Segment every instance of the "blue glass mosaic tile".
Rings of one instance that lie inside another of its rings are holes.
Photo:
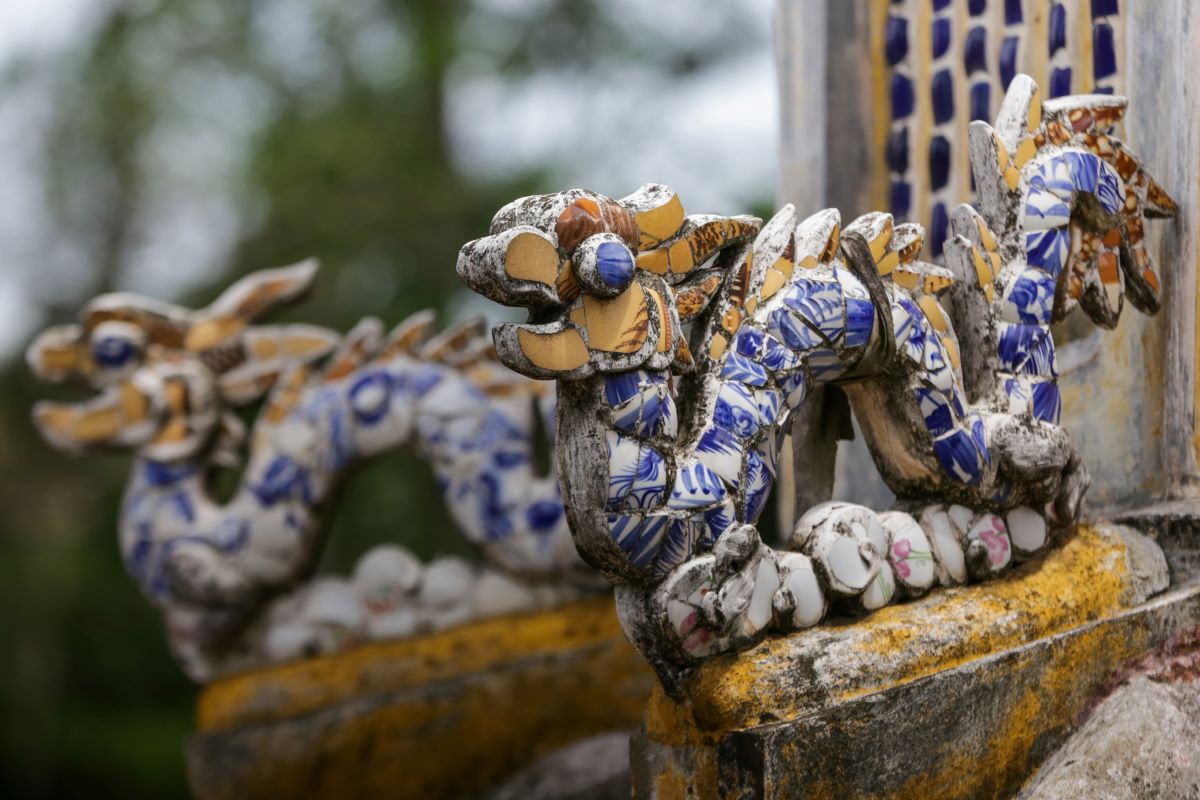
[[[978,83],[970,88],[970,117],[972,121],[977,120],[987,121],[991,119],[991,86],[987,83]]]
[[[1056,68],[1052,70],[1049,83],[1049,97],[1054,98],[1065,96],[1071,94],[1071,88],[1072,72],[1071,68]]]
[[[889,65],[894,66],[902,60],[908,53],[908,21],[901,17],[889,16],[885,28],[885,54]]]
[[[909,164],[908,131],[905,127],[892,131],[888,138],[886,149],[886,161],[891,172],[902,174],[907,172]]]
[[[610,512],[632,507],[648,508],[659,504],[666,490],[666,468],[663,456],[656,450],[635,440],[609,433],[610,469],[607,507]]]
[[[710,548],[716,541],[729,527],[735,523],[735,515],[732,501],[728,501],[702,513],[708,530],[701,542],[701,548]]]
[[[1055,3],[1051,8],[1049,22],[1049,39],[1048,44],[1049,52],[1052,56],[1060,49],[1066,46],[1067,41],[1066,24],[1066,8],[1060,3]]]
[[[551,501],[542,501],[533,504],[525,511],[526,521],[532,531],[539,533],[549,533],[554,529],[563,514],[563,506],[561,502]]]
[[[935,59],[942,57],[949,49],[951,41],[951,19],[943,17],[935,20],[932,25],[932,37],[931,41],[932,55]]]
[[[900,218],[906,218],[911,208],[911,198],[912,194],[910,184],[902,181],[893,181],[890,190],[890,204],[891,210],[894,216]]]
[[[948,215],[945,204],[938,203],[933,206],[931,217],[930,234],[930,245],[932,254],[936,257],[942,256],[944,243],[948,233]]]
[[[769,371],[778,372],[796,367],[799,363],[799,357],[772,336],[764,336],[765,348],[759,360]]]
[[[934,74],[931,85],[931,90],[934,120],[936,124],[942,124],[952,120],[954,113],[954,95],[953,78],[949,69],[943,69]]]
[[[1118,14],[1119,13],[1118,0],[1091,0],[1092,14],[1093,18]]]
[[[937,135],[931,139],[929,147],[929,164],[930,186],[933,191],[939,190],[946,186],[949,178],[951,155],[951,144],[945,136]]]
[[[968,32],[965,42],[963,55],[964,61],[964,67],[968,75],[978,72],[985,72],[987,68],[987,30],[981,26],[975,26]]]
[[[1019,37],[1006,37],[1002,44],[999,61],[1000,74],[1002,87],[1006,91],[1016,74],[1016,64],[1019,46]]]
[[[691,555],[696,542],[703,535],[702,525],[691,519],[671,519],[658,551],[655,562],[655,574],[660,577],[665,575],[685,561]]]
[[[968,11],[971,16],[980,16],[987,8],[987,0],[968,0]]]
[[[892,74],[890,93],[893,119],[901,119],[910,116],[914,109],[915,98],[913,84],[910,78],[901,74]]]
[[[1103,22],[1093,25],[1093,70],[1094,76],[1097,80],[1114,75],[1116,71],[1116,55],[1114,31],[1111,25]]]
[[[781,377],[779,383],[781,389],[787,394],[786,401],[789,408],[798,408],[803,401],[807,394],[808,382],[808,373],[802,369]]]
[[[657,554],[670,517],[663,515],[650,515],[644,518],[636,515],[608,515],[607,521],[613,538],[623,551],[629,554],[631,564],[638,569],[649,565]]]
[[[1005,23],[1009,25],[1017,24],[1023,21],[1022,0],[1005,0]]]
[[[793,311],[787,308],[780,308],[771,312],[768,322],[768,328],[773,336],[783,341],[785,345],[795,351],[804,351],[821,343],[821,338],[816,332],[802,322]]]
[[[814,383],[821,383],[833,380],[842,374],[845,370],[845,366],[834,351],[828,348],[817,348],[808,354],[808,363]]]
[[[1125,198],[1125,193],[1118,174],[1112,166],[1101,160],[1097,163],[1099,167],[1097,178],[1096,196],[1104,210],[1109,213],[1115,213],[1123,207]]]
[[[908,297],[900,297],[893,304],[892,308],[894,336],[897,349],[917,364],[922,363],[926,329],[925,316]]]

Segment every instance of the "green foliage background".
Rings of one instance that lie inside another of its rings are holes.
[[[256,4],[151,0],[115,4],[77,50],[9,70],[0,91],[11,91],[30,79],[44,80],[53,90],[53,111],[39,141],[44,187],[57,243],[69,242],[86,254],[86,274],[55,272],[52,262],[30,298],[45,321],[67,321],[85,298],[118,285],[143,209],[154,202],[154,176],[145,155],[164,126],[184,123],[201,97],[180,91],[178,76],[212,67],[254,83],[263,119],[232,191],[247,215],[225,267],[178,301],[197,307],[242,272],[318,255],[324,262],[316,292],[290,316],[344,330],[368,312],[392,324],[425,307],[444,309],[459,287],[451,267],[460,244],[484,231],[494,210],[514,196],[556,188],[554,163],[497,181],[464,174],[453,161],[445,122],[448,85],[455,69],[483,69],[513,80],[543,71],[576,70],[584,81],[603,82],[609,69],[635,64],[660,76],[683,76],[719,63],[720,57],[756,43],[735,6],[704,11],[718,18],[704,38],[666,42],[660,30],[631,35],[613,4],[593,0],[469,3],[464,0],[382,0],[364,4],[301,0],[275,6],[316,19],[322,60],[318,77],[300,83],[269,56],[273,32],[256,13]],[[15,355],[0,370],[0,636],[0,797],[175,797],[187,794],[181,747],[191,727],[195,690],[168,657],[156,615],[121,571],[114,523],[127,467],[123,457],[72,459],[48,450],[27,422],[30,405],[56,391],[34,383]],[[441,507],[433,477],[415,458],[403,454],[374,463],[350,481],[332,532],[327,567],[344,570],[371,543],[400,540],[426,558],[436,552],[466,552]],[[355,55],[363,37],[389,31],[396,43],[365,70]],[[205,92],[203,79],[189,91]]]

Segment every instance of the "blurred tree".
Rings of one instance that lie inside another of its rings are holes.
[[[118,287],[182,290],[181,302],[199,306],[242,272],[319,255],[324,263],[317,292],[289,316],[344,329],[368,312],[391,324],[424,307],[444,308],[458,287],[452,268],[458,245],[485,229],[494,210],[513,196],[553,188],[554,164],[497,179],[474,178],[457,166],[445,107],[456,80],[483,73],[517,81],[549,73],[578,75],[581,92],[636,68],[661,80],[719,68],[722,58],[763,41],[735,6],[719,10],[693,0],[685,36],[668,35],[687,15],[653,26],[631,2],[410,0],[340,3],[329,0],[271,0],[250,4],[179,0],[113,3],[77,50],[16,72],[43,80],[55,104],[38,153],[52,231],[31,292],[46,320],[65,321],[89,296]],[[0,796],[180,796],[186,793],[181,746],[189,728],[194,691],[168,657],[155,614],[123,575],[113,538],[124,471],[118,460],[67,460],[38,441],[27,420],[30,404],[55,392],[28,379],[19,358],[1,367],[5,390],[0,399],[0,602],[0,638],[8,653],[0,662]],[[441,507],[433,477],[412,455],[398,455],[365,468],[345,489],[325,565],[343,571],[368,545],[399,540],[425,556],[467,550]]]

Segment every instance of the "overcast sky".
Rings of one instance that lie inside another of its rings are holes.
[[[497,175],[535,165],[555,164],[563,186],[583,186],[620,197],[648,180],[671,184],[693,212],[744,213],[749,202],[773,197],[776,162],[777,101],[770,38],[771,0],[742,0],[760,45],[717,70],[702,70],[696,78],[659,85],[632,84],[611,73],[582,91],[577,81],[546,73],[515,83],[475,74],[453,82],[447,113],[454,151],[463,168],[477,174]],[[158,216],[144,225],[146,236],[121,277],[122,287],[168,298],[223,263],[240,234],[241,214],[211,175],[234,180],[256,121],[248,117],[237,124],[237,114],[196,114],[162,135],[162,146],[152,156],[167,177],[155,205]],[[0,196],[0,357],[22,346],[39,321],[33,297],[52,293],[39,282],[39,257],[56,244],[40,209],[39,185],[32,164],[31,121],[46,113],[51,97],[35,85],[0,100],[0,171],[5,177]],[[0,73],[20,56],[52,53],[82,40],[115,0],[0,0]],[[660,17],[646,21],[665,35],[688,36],[688,16],[704,3],[696,0],[662,6],[613,0],[629,7],[620,13]],[[285,15],[302,6],[288,0],[266,0]],[[637,144],[624,150],[601,146],[615,136]],[[281,42],[281,53],[303,54],[298,42]],[[221,101],[220,87],[213,81],[201,95]],[[281,26],[279,36],[304,36],[303,25],[292,25],[290,34]],[[232,108],[238,108],[237,86],[230,86],[226,97]],[[225,119],[221,130],[200,129],[215,117]],[[166,175],[188,164],[195,174]],[[80,269],[86,269],[86,254],[79,254]],[[481,0],[492,3],[515,3],[521,0]]]

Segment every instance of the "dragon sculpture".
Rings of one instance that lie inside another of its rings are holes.
[[[333,650],[357,636],[394,636],[489,614],[559,602],[595,579],[574,553],[555,476],[537,474],[534,456],[534,417],[553,413],[553,393],[499,365],[481,322],[473,322],[435,335],[432,312],[416,313],[385,337],[379,321],[368,318],[343,337],[314,325],[255,325],[262,315],[301,296],[315,280],[315,261],[251,274],[231,286],[209,307],[195,311],[127,293],[98,296],[83,309],[80,324],[53,327],[38,335],[26,354],[33,371],[47,381],[78,381],[100,393],[83,404],[41,402],[34,409],[34,421],[50,444],[71,452],[104,448],[133,450],[137,458],[120,508],[120,548],[125,567],[147,597],[162,611],[171,649],[188,674],[200,682],[255,664]],[[423,567],[404,549],[386,545],[363,556],[351,581],[324,577],[307,584],[322,550],[324,525],[337,485],[356,463],[411,445],[432,465],[452,516],[489,565],[481,571],[446,558]],[[236,467],[249,449],[237,492],[224,504],[213,499],[210,478],[218,467]],[[235,410],[262,401],[250,433]],[[509,575],[548,581],[546,588],[514,581]]]
[[[1143,239],[1144,218],[1172,216],[1176,206],[1112,132],[1127,102],[1107,94],[1043,101],[1034,80],[1020,75],[1011,84],[994,127],[973,122],[968,140],[980,211],[965,205],[954,211],[946,267],[920,261],[924,230],[874,212],[842,226],[837,210],[825,210],[803,220],[787,205],[764,225],[750,217],[688,216],[670,188],[652,183],[620,201],[580,189],[516,200],[496,213],[489,235],[463,246],[456,270],[472,289],[498,302],[530,309],[529,323],[500,325],[493,333],[500,360],[524,376],[557,380],[559,473],[572,533],[581,556],[616,585],[619,613],[628,636],[669,687],[703,658],[750,645],[772,630],[789,631],[818,623],[830,608],[865,611],[945,585],[985,579],[1036,553],[1079,518],[1089,478],[1066,430],[1062,428],[1051,325],[1077,305],[1099,326],[1115,326],[1126,295],[1144,313],[1157,311],[1160,286]],[[898,506],[884,513],[845,503],[824,503],[803,515],[782,550],[764,545],[754,526],[772,486],[790,415],[817,385],[841,385]]]

